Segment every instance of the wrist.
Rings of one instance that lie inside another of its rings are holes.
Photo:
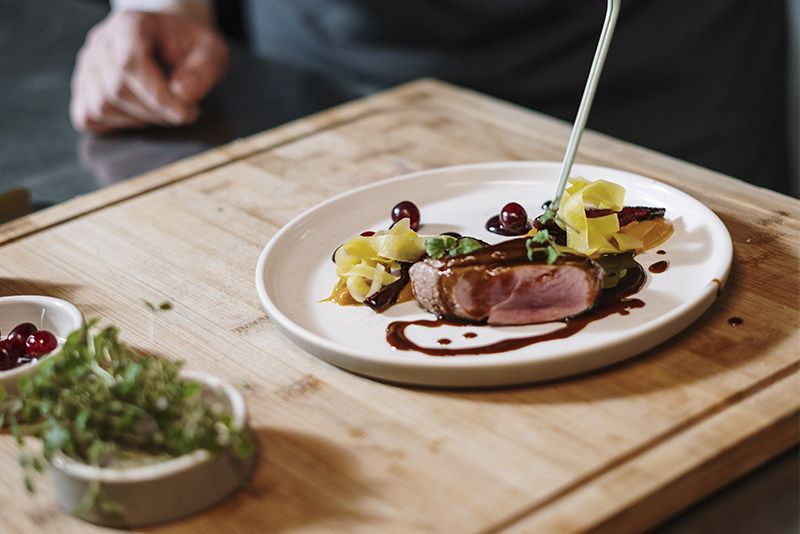
[[[156,12],[179,14],[190,17],[202,23],[209,25],[213,25],[214,21],[214,15],[210,0],[111,0],[112,9],[116,11],[133,11]]]

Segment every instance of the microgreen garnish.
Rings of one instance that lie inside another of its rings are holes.
[[[557,210],[551,207],[553,203],[550,203],[543,214],[537,218],[539,223],[543,225],[550,221],[555,219]]]
[[[60,352],[45,359],[29,374],[20,379],[18,396],[5,396],[0,387],[0,421],[6,420],[22,449],[20,462],[24,469],[26,487],[33,488],[30,475],[58,453],[88,464],[102,467],[149,463],[182,455],[198,449],[205,449],[214,454],[229,446],[242,457],[251,454],[254,445],[247,434],[233,429],[230,417],[215,398],[202,394],[200,384],[182,380],[178,375],[183,363],[135,352],[119,341],[117,330],[111,326],[97,332],[93,321],[81,329],[70,334]],[[32,455],[24,450],[23,435],[41,439],[44,447],[39,455]]]
[[[450,251],[450,255],[453,256],[468,254],[477,250],[478,250],[484,246],[477,240],[473,238],[469,237],[463,237],[458,240],[455,249]]]
[[[164,301],[157,305],[145,300],[144,304],[151,312],[156,313],[160,311],[167,311],[172,309],[172,303],[168,301]]]
[[[533,261],[535,257],[538,253],[545,253],[547,256],[547,264],[554,264],[557,260],[560,254],[555,247],[555,241],[549,234],[548,229],[543,229],[538,231],[535,235],[527,239],[525,244],[529,261]]]
[[[553,246],[549,246],[546,248],[547,252],[547,263],[550,264],[554,264],[557,260],[560,255],[560,254]]]
[[[616,286],[620,280],[624,278],[628,270],[639,267],[638,263],[635,261],[633,252],[618,254],[606,254],[594,260],[602,267],[605,272],[603,283],[603,289],[611,288]]]
[[[537,232],[531,239],[533,243],[542,244],[549,244],[551,237],[548,229],[542,229]]]
[[[439,236],[435,237],[429,237],[426,241],[426,253],[431,257],[438,259],[442,258],[456,243],[456,239],[450,236]]]
[[[457,239],[450,236],[441,236],[431,237],[426,240],[426,251],[429,256],[439,260],[446,255],[452,257],[471,253],[485,246],[476,239],[469,237],[462,237]]]

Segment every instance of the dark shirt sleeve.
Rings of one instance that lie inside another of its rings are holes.
[[[329,75],[366,93],[423,76],[431,76],[469,87],[569,121],[574,118],[605,14],[605,3],[570,0],[507,0],[499,3],[482,0],[412,0],[381,2],[368,0],[250,0],[246,17],[254,46],[264,55]],[[623,7],[588,127],[784,192],[788,187],[786,136],[786,52],[785,3],[781,0],[758,2],[736,0],[626,0]]]

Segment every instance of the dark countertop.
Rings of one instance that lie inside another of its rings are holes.
[[[31,191],[33,209],[49,206],[227,142],[272,127],[363,95],[334,81],[310,73],[251,56],[240,44],[232,47],[232,67],[227,79],[207,98],[201,120],[190,128],[154,129],[105,137],[76,134],[68,119],[69,81],[76,53],[88,29],[105,15],[103,4],[81,0],[0,0],[0,95],[0,193],[19,187]],[[737,533],[800,531],[800,455],[796,447],[657,528],[660,533],[716,532]],[[45,146],[48,158],[42,158]]]
[[[0,74],[0,188],[0,192],[22,186],[32,192],[33,209],[45,207],[231,141],[361,96],[338,83],[315,74],[256,58],[235,42],[231,46],[231,69],[225,80],[204,101],[202,119],[190,127],[163,129],[156,128],[110,136],[79,135],[71,127],[68,116],[69,82],[76,54],[89,28],[105,16],[106,10],[100,3],[83,0],[0,0]],[[48,158],[40,157],[46,145]]]

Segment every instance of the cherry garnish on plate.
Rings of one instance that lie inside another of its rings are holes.
[[[503,207],[500,213],[500,225],[506,232],[514,234],[519,234],[527,232],[530,227],[526,210],[519,204],[515,202],[510,202]]]
[[[29,358],[37,358],[42,356],[51,352],[56,348],[58,343],[56,338],[51,332],[42,330],[34,333],[29,336],[26,341],[26,353]]]
[[[392,210],[391,218],[394,225],[395,224],[405,218],[409,218],[410,228],[415,231],[419,230],[420,218],[420,212],[417,206],[408,200],[397,203]]]
[[[525,234],[531,229],[526,210],[519,204],[515,202],[509,202],[501,209],[500,214],[493,217],[488,220],[484,228],[490,232],[505,236],[516,236]]]

